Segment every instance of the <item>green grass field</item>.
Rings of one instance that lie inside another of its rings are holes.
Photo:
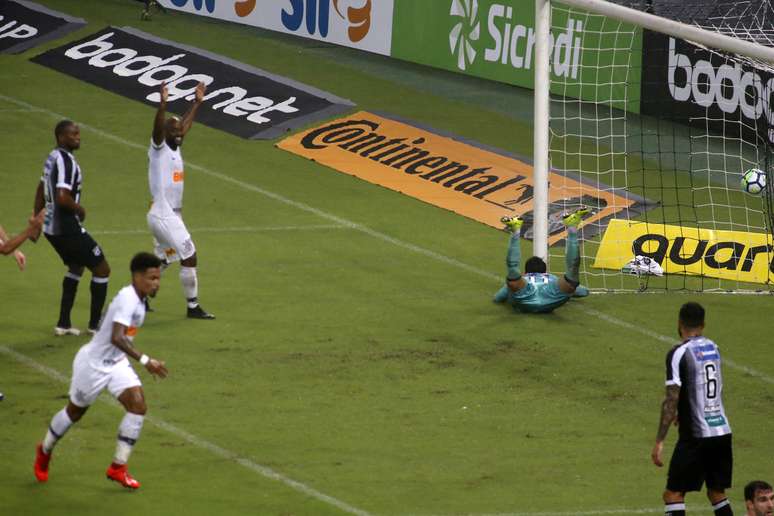
[[[525,316],[490,301],[502,275],[506,236],[479,223],[325,168],[275,148],[273,142],[246,141],[198,124],[186,140],[186,222],[198,246],[202,306],[219,316],[215,322],[186,321],[176,266],[166,273],[152,313],[136,339],[137,348],[167,361],[171,377],[159,382],[142,373],[150,415],[129,467],[144,487],[134,494],[106,481],[103,474],[112,456],[121,410],[113,403],[96,403],[56,448],[48,484],[37,484],[32,473],[34,450],[53,414],[65,404],[72,358],[86,338],[53,338],[63,267],[49,243],[25,244],[29,270],[19,274],[11,258],[1,260],[0,381],[0,515],[335,515],[632,514],[659,513],[666,472],[649,463],[663,391],[663,356],[676,338],[676,313],[682,303],[698,299],[708,310],[707,334],[724,350],[725,401],[735,436],[735,485],[730,495],[738,514],[743,512],[742,485],[753,478],[774,479],[771,407],[774,397],[772,338],[766,322],[774,307],[772,296],[662,295],[599,295],[573,302],[548,316]],[[59,40],[20,55],[0,57],[0,185],[0,222],[11,232],[21,230],[60,115],[82,123],[82,148],[76,155],[84,171],[85,225],[103,247],[112,268],[109,299],[129,280],[128,261],[134,252],[152,247],[144,218],[148,202],[146,150],[154,109],[29,62],[30,57],[63,43]],[[46,5],[89,20],[89,25],[67,39],[79,39],[107,25],[131,25],[178,42],[197,46],[349,98],[361,109],[385,111],[523,155],[530,155],[529,93],[313,42],[176,14],[139,22],[139,3],[121,0],[45,0]],[[87,324],[89,275],[84,276],[72,317],[78,327]],[[689,495],[691,513],[711,514],[702,494]],[[675,430],[665,447],[671,455]]]

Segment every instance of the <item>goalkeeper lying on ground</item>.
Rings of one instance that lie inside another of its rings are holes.
[[[508,301],[522,312],[531,313],[548,313],[567,302],[574,295],[580,297],[588,295],[588,289],[579,285],[579,271],[580,259],[578,241],[578,228],[583,216],[591,211],[587,208],[582,208],[562,218],[568,232],[565,261],[566,269],[564,277],[560,278],[547,272],[546,263],[539,257],[531,257],[525,264],[525,275],[520,273],[520,232],[523,221],[517,217],[504,217],[502,221],[511,233],[506,259],[507,271],[506,284],[494,295],[494,302],[501,303]]]

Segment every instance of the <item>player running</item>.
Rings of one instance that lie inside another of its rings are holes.
[[[733,512],[724,491],[731,486],[733,461],[732,456],[732,435],[722,400],[723,384],[721,370],[721,359],[718,347],[713,341],[703,336],[705,312],[700,304],[690,301],[682,306],[679,313],[678,332],[682,342],[671,349],[666,356],[666,395],[662,405],[660,421],[655,444],[651,453],[652,462],[659,467],[663,466],[662,458],[663,444],[671,424],[679,422],[679,436],[669,466],[666,489],[663,494],[666,515],[685,516],[685,492],[698,491],[706,484],[708,497],[716,516],[732,516]]]
[[[71,325],[71,313],[80,279],[86,267],[92,272],[92,278],[90,288],[91,302],[88,332],[93,335],[97,330],[107,294],[110,268],[102,249],[82,225],[87,213],[81,203],[82,172],[73,154],[80,146],[81,140],[79,126],[70,120],[62,120],[55,127],[56,149],[50,152],[44,165],[44,171],[36,191],[33,213],[38,214],[45,207],[46,211],[43,228],[44,235],[68,268],[62,283],[59,319],[53,331],[56,336],[79,335],[81,331]]]
[[[511,235],[506,260],[507,271],[506,284],[494,296],[494,302],[501,303],[508,301],[516,308],[525,313],[549,313],[565,303],[574,295],[580,297],[588,295],[588,289],[579,285],[579,270],[580,260],[578,240],[578,227],[584,215],[590,213],[589,208],[582,208],[562,218],[568,233],[566,248],[566,271],[562,279],[547,272],[546,262],[536,256],[526,260],[524,276],[520,270],[520,232],[523,220],[518,217],[503,217],[502,221]]]
[[[181,216],[184,184],[184,166],[180,149],[183,139],[192,126],[195,115],[203,101],[206,88],[201,81],[196,88],[195,99],[182,119],[175,116],[166,118],[166,105],[168,94],[166,86],[163,82],[160,91],[160,103],[155,117],[151,143],[148,151],[149,161],[149,182],[152,199],[151,207],[147,215],[147,221],[154,238],[154,252],[163,262],[164,268],[173,261],[180,260],[181,264],[179,276],[187,302],[187,317],[199,319],[215,319],[214,315],[203,310],[198,301],[197,258],[195,246]]]
[[[126,464],[142,429],[144,417],[147,410],[141,382],[128,360],[127,355],[139,362],[153,375],[164,378],[168,372],[163,361],[159,361],[139,352],[134,346],[133,341],[138,329],[142,324],[145,316],[144,299],[159,289],[161,261],[151,253],[138,253],[131,261],[132,284],[120,290],[111,303],[96,335],[78,351],[73,362],[73,368],[68,405],[53,416],[43,442],[38,444],[34,472],[38,482],[47,482],[53,448],[75,422],[79,421],[103,390],[107,389],[126,408],[126,413],[119,426],[117,444],[114,458],[106,473],[108,479],[115,481],[128,488],[137,489],[141,485],[128,473]]]

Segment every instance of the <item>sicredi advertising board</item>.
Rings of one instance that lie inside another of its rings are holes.
[[[535,46],[535,9],[533,0],[396,0],[393,30],[392,57],[468,75],[528,88],[534,88]],[[550,36],[550,67],[552,92],[589,101],[607,103],[617,108],[635,112],[639,110],[639,77],[642,48],[642,30],[604,17],[560,8],[560,3],[552,12],[552,26]]]
[[[393,0],[160,0],[160,4],[167,8],[285,33],[355,48],[385,55],[391,55],[393,12]]]

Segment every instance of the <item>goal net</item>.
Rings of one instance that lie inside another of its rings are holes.
[[[561,233],[560,213],[583,203],[594,210],[582,233],[583,281],[597,291],[667,290],[734,292],[771,291],[774,287],[772,200],[774,196],[774,104],[774,64],[703,45],[555,3],[552,4],[551,68],[549,233]],[[614,0],[617,4],[768,47],[774,47],[774,9],[770,0]],[[766,172],[767,185],[760,194],[745,193],[740,180],[749,168]],[[578,183],[593,185],[596,196],[573,191]],[[563,53],[562,42],[569,38],[578,42],[577,51]],[[552,260],[561,260],[564,250],[556,246],[548,249]]]

